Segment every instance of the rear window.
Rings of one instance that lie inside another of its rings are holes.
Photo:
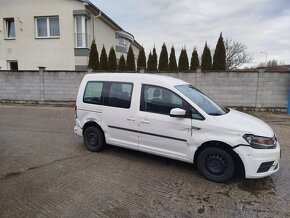
[[[104,85],[104,82],[100,82],[90,81],[92,82],[88,82],[86,86],[84,95],[83,100],[84,103],[97,104],[102,104],[102,93]]]
[[[122,108],[130,108],[131,102],[133,85],[132,83],[114,82],[108,82],[108,91],[106,95],[105,102],[104,104],[107,106],[117,107]]]
[[[84,94],[83,99],[83,103],[102,105],[114,107],[125,108],[130,108],[131,104],[133,85],[132,83],[120,82],[98,81],[91,81],[87,83]]]

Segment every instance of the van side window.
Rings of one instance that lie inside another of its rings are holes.
[[[147,85],[143,85],[142,89],[141,104],[140,110],[155,113],[157,113],[169,115],[172,108],[181,108],[187,110],[187,104],[183,99],[173,92],[165,88],[160,87],[156,86]]]
[[[107,88],[108,92],[106,96],[105,103],[106,106],[109,106],[123,108],[130,108],[131,103],[131,99],[132,95],[133,84],[129,83],[115,82],[108,82],[108,86]]]
[[[88,82],[86,86],[84,95],[83,100],[84,103],[95,104],[101,105],[102,103],[102,96],[103,86],[104,86],[103,82],[91,81],[89,82]]]

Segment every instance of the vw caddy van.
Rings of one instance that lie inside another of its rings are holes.
[[[184,81],[174,78],[159,75],[128,73],[100,73],[85,75],[80,85],[76,102],[76,124],[73,130],[76,134],[83,137],[84,145],[91,151],[101,151],[108,144],[149,153],[195,164],[204,177],[215,182],[225,182],[234,176],[237,171],[242,172],[245,178],[259,178],[271,175],[279,170],[280,146],[272,129],[264,122],[254,117],[232,109],[222,107],[195,87]]]

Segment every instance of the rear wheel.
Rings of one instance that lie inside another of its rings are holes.
[[[201,151],[197,158],[197,165],[199,170],[205,178],[215,182],[225,182],[232,178],[234,174],[235,170],[235,164],[233,159],[229,153],[224,150],[220,148],[213,147],[209,147]]]
[[[105,146],[105,139],[102,131],[98,128],[94,126],[91,126],[85,129],[83,137],[84,143],[88,150],[96,152],[101,151]]]

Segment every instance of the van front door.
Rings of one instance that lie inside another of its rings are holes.
[[[170,112],[172,108],[178,108],[187,109],[187,103],[185,101],[172,91],[162,87],[150,85],[142,85],[141,99],[141,103],[139,115],[139,150],[176,159],[188,161],[190,160],[189,153],[189,147],[187,142],[190,140],[191,134],[191,119],[189,118],[170,117]]]

